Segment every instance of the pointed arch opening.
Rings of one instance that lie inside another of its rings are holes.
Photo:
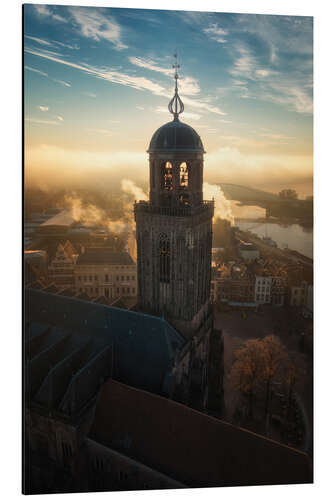
[[[179,182],[180,188],[184,189],[188,188],[189,182],[189,175],[188,166],[186,162],[182,162],[179,168],[179,173],[180,177],[179,178]]]
[[[163,162],[161,168],[161,188],[166,191],[171,191],[173,188],[173,167],[171,163],[169,162]]]
[[[160,282],[166,283],[170,283],[170,241],[168,237],[165,233],[161,233],[159,241],[159,264],[160,278]]]

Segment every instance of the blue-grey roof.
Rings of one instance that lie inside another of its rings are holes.
[[[107,247],[88,247],[84,253],[79,255],[77,260],[77,264],[83,264],[81,265],[90,264],[100,264],[123,265],[135,265],[130,255],[126,252],[114,252],[111,248]]]
[[[154,152],[174,151],[179,152],[204,152],[204,148],[200,137],[194,129],[188,125],[179,121],[175,120],[165,124],[156,131],[152,137],[148,150],[149,153]]]
[[[97,336],[107,345],[112,343],[114,350],[114,378],[129,385],[157,393],[163,393],[166,386],[166,380],[172,368],[176,351],[182,348],[186,342],[183,336],[162,318],[85,301],[76,298],[56,295],[39,290],[27,289],[25,295],[26,321],[31,321],[74,329],[82,335]]]

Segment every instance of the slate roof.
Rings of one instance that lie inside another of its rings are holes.
[[[254,433],[214,418],[168,399],[109,380],[102,388],[98,399],[90,437],[107,446],[123,451],[129,456],[191,487],[224,486],[306,483],[312,482],[312,469],[308,456],[304,453]]]
[[[156,130],[151,139],[148,151],[149,153],[156,152],[173,151],[182,152],[180,151],[189,152],[204,152],[203,144],[199,135],[191,126],[179,121],[172,121],[163,125],[163,126]]]
[[[186,342],[183,336],[178,332],[162,318],[96,303],[84,301],[77,298],[55,295],[39,290],[26,289],[25,295],[26,321],[42,323],[61,327],[74,329],[82,335],[88,334],[103,341],[106,346],[112,343],[114,350],[114,378],[126,384],[160,394],[168,393],[168,385],[176,351],[182,348]]]
[[[63,289],[62,289],[57,292],[58,295],[69,296],[75,296],[77,292],[75,290],[70,288],[71,287],[67,287]]]
[[[59,416],[75,419],[79,416],[82,410],[95,399],[102,384],[112,375],[112,347],[110,341],[107,345],[99,338],[77,332],[73,329],[31,322],[26,330],[25,341],[25,406],[37,406],[42,410],[55,412]]]
[[[122,265],[134,265],[133,261],[129,254],[125,252],[114,252],[111,248],[105,247],[88,247],[84,253],[79,256],[77,261],[77,265],[101,264]]]

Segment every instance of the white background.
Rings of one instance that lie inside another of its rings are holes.
[[[47,4],[58,4],[215,11],[225,12],[314,16],[315,70],[315,195],[315,393],[315,485],[258,487],[147,492],[98,494],[99,497],[113,496],[125,499],[156,498],[169,500],[175,498],[204,498],[253,499],[326,498],[332,497],[333,461],[332,431],[333,411],[332,399],[333,333],[333,297],[332,255],[333,251],[332,226],[332,155],[333,129],[332,96],[333,86],[332,77],[333,53],[332,26],[332,5],[331,1],[281,0],[270,1],[246,0],[220,1],[206,0],[171,0],[167,2],[146,0],[109,2],[105,1],[62,1],[54,2],[50,0]],[[8,499],[20,497],[21,487],[21,272],[22,146],[21,119],[22,107],[22,54],[22,3],[15,0],[1,1],[1,71],[0,75],[1,115],[1,176],[0,289],[1,296],[0,391],[1,436],[0,447],[0,488],[1,498]],[[58,495],[46,496],[54,499],[63,498]],[[91,494],[84,496],[91,500]]]

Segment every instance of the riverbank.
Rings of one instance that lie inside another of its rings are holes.
[[[235,226],[235,231],[242,231],[246,236],[246,240],[257,238],[255,241],[257,245],[264,245],[263,249],[267,248],[263,240],[263,238],[268,236],[276,242],[278,248],[284,252],[286,248],[291,251],[297,252],[301,255],[309,259],[313,259],[313,231],[312,227],[304,227],[298,224],[282,224],[281,220],[268,222],[266,219],[258,219],[249,221],[237,220]],[[291,258],[298,257],[290,255]]]
[[[299,225],[303,228],[307,228],[312,231],[313,227],[313,219],[303,219],[292,217],[286,217],[282,218],[274,217],[265,217],[267,216],[259,217],[245,217],[235,217],[235,224],[244,222],[248,223],[257,224],[276,224],[285,227],[295,224]]]
[[[263,257],[271,258],[275,258],[278,260],[290,263],[290,262],[298,264],[299,263],[303,264],[307,266],[313,266],[313,260],[309,257],[295,250],[287,248],[283,249],[266,244],[260,237],[255,234],[248,231],[243,231],[237,228],[235,233],[237,238],[241,240],[246,241],[254,244],[258,248],[260,252]]]

